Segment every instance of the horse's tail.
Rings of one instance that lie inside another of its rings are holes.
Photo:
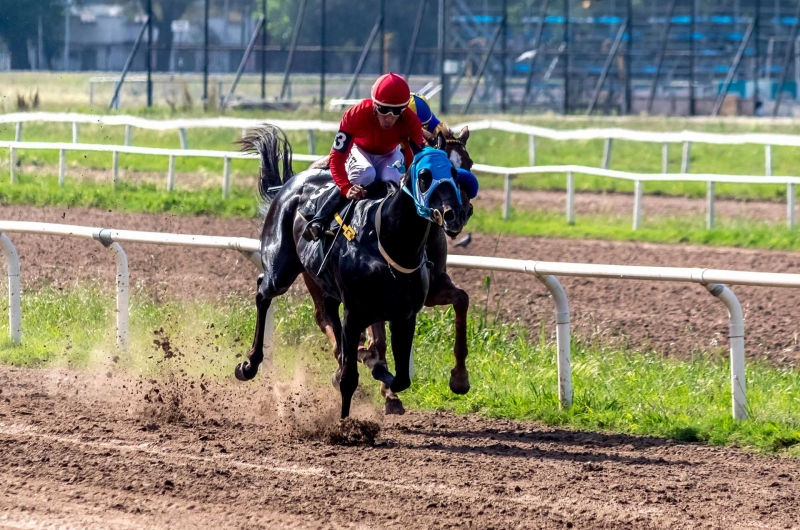
[[[276,195],[281,186],[287,182],[293,175],[292,166],[292,149],[284,131],[275,125],[265,124],[253,130],[237,142],[241,147],[241,151],[258,153],[261,159],[260,166],[259,191],[261,198],[268,202]]]

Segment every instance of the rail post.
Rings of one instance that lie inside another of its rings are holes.
[[[510,215],[511,203],[511,175],[507,173],[504,176],[504,196],[503,211],[502,218],[505,220],[509,219]]]
[[[791,229],[795,224],[795,189],[794,184],[790,183],[787,186],[787,227]]]
[[[731,384],[732,402],[732,415],[735,420],[747,420],[746,397],[745,361],[744,350],[744,319],[741,305],[733,292],[724,285],[720,284],[706,284],[705,288],[726,305],[729,313],[730,345]]]
[[[9,161],[10,173],[10,180],[11,184],[17,184],[16,164],[17,166],[17,153],[16,148],[12,147],[10,149],[10,157]]]
[[[682,157],[681,168],[681,173],[688,173],[690,168],[690,142],[686,141],[683,145]]]
[[[668,155],[669,145],[665,141],[662,145],[662,173],[664,174],[668,173],[668,164],[669,162]]]
[[[78,141],[78,123],[76,122],[72,122],[72,143],[77,145]]]
[[[187,134],[185,128],[179,128],[179,134],[181,149],[185,149],[184,150],[188,149],[188,145]]]
[[[129,343],[129,273],[127,257],[121,246],[117,243],[112,243],[108,248],[114,253],[117,267],[116,284],[117,293],[116,306],[116,320],[117,328],[116,339],[117,347],[123,349],[128,347]]]
[[[715,184],[712,180],[707,183],[707,202],[706,223],[706,227],[709,231],[714,228],[715,218]]]
[[[119,182],[119,151],[112,151],[112,182],[115,187]]]
[[[66,153],[64,149],[59,149],[59,186],[63,186],[65,182],[66,170]]]
[[[6,258],[7,266],[9,305],[9,336],[12,341],[16,343],[21,343],[21,299],[20,276],[20,268],[18,254],[13,244],[6,235],[0,232],[0,245],[3,249]]]
[[[765,176],[772,176],[772,152],[771,145],[765,145]]]
[[[601,163],[603,169],[609,169],[611,158],[611,153],[613,145],[613,138],[606,138],[605,140],[602,161],[602,165]]]
[[[531,134],[528,141],[529,153],[529,165],[533,167],[536,163],[536,154],[535,139],[535,135]]]
[[[229,198],[230,192],[230,157],[224,157],[224,164],[223,177],[222,192],[225,199]]]
[[[131,139],[132,129],[130,124],[126,124],[125,126],[125,130],[124,145],[129,146],[131,145]]]
[[[315,134],[313,129],[309,129],[308,132],[308,144],[309,154],[316,154]]]
[[[566,212],[567,220],[568,224],[573,225],[575,224],[574,199],[575,199],[574,176],[572,171],[567,171],[567,197]]]
[[[571,407],[573,402],[573,396],[571,372],[570,343],[570,316],[568,299],[562,285],[553,275],[536,275],[537,279],[546,287],[551,294],[556,305],[556,335],[557,349],[558,389],[559,399],[561,407],[567,409]],[[535,262],[531,271],[535,271]]]
[[[170,155],[169,158],[168,174],[167,185],[167,190],[171,192],[174,190],[175,184],[175,155]]]
[[[634,198],[633,219],[633,230],[637,230],[641,228],[641,218],[642,210],[641,206],[642,200],[642,190],[643,184],[641,180],[635,180]]]
[[[16,125],[15,137],[15,141],[20,142],[21,140],[23,126],[23,122],[17,122]]]

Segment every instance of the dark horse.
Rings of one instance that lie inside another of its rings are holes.
[[[451,372],[450,387],[455,394],[466,394],[470,388],[466,359],[468,354],[466,335],[469,296],[465,291],[455,286],[446,271],[447,245],[446,236],[453,237],[458,233],[446,234],[442,227],[433,225],[427,241],[426,254],[433,264],[430,288],[424,305],[428,307],[453,305],[455,315],[455,335],[454,350],[455,366]],[[466,125],[457,137],[443,121],[432,133],[423,130],[427,145],[445,151],[450,160],[456,168],[471,169],[473,162],[465,148],[470,135]],[[314,303],[314,313],[317,324],[333,345],[336,358],[340,357],[337,340],[332,321],[325,310],[324,293],[316,281],[305,272],[302,276]],[[384,322],[378,322],[369,327],[370,342],[369,348],[359,347],[359,360],[372,370],[379,364],[386,365],[386,336]],[[401,400],[383,383],[380,390],[385,399],[385,410],[387,414],[403,414],[404,410]],[[329,169],[327,156],[312,165],[312,169]],[[466,194],[461,190],[468,220],[472,213],[472,207]]]
[[[430,273],[425,256],[425,248],[432,221],[440,221],[445,231],[459,233],[467,219],[455,180],[455,170],[444,155],[434,150],[424,150],[400,182],[400,187],[383,198],[360,200],[353,205],[349,223],[357,233],[351,241],[341,236],[335,240],[327,267],[317,276],[323,257],[321,242],[307,242],[301,236],[305,223],[297,213],[298,204],[324,186],[331,184],[330,176],[324,171],[307,171],[293,178],[291,171],[291,148],[282,129],[267,124],[241,140],[243,147],[257,151],[261,157],[260,195],[267,201],[277,187],[281,188],[270,202],[261,236],[262,263],[265,273],[259,277],[256,297],[257,317],[254,340],[246,361],[236,366],[235,376],[242,381],[254,378],[263,359],[263,344],[266,315],[273,298],[284,294],[301,273],[306,272],[323,291],[323,303],[341,351],[337,373],[342,400],[341,418],[349,416],[352,397],[358,383],[358,348],[360,335],[371,323],[389,321],[397,376],[390,374],[384,364],[376,365],[371,373],[394,393],[410,387],[409,361],[417,314],[425,301],[430,284]],[[339,319],[339,307],[344,304],[344,322]],[[425,168],[417,170],[418,159]],[[421,161],[429,154],[427,166]]]

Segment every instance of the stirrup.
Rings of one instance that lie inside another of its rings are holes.
[[[314,241],[318,241],[323,235],[323,228],[324,224],[318,219],[313,219],[312,221],[308,222],[302,234],[303,239],[310,242]]]

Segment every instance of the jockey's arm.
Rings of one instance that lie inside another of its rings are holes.
[[[330,152],[330,168],[333,179],[339,188],[342,194],[346,196],[352,186],[347,174],[345,164],[348,155],[353,144],[353,134],[346,131],[340,128],[335,137],[332,148]]]

